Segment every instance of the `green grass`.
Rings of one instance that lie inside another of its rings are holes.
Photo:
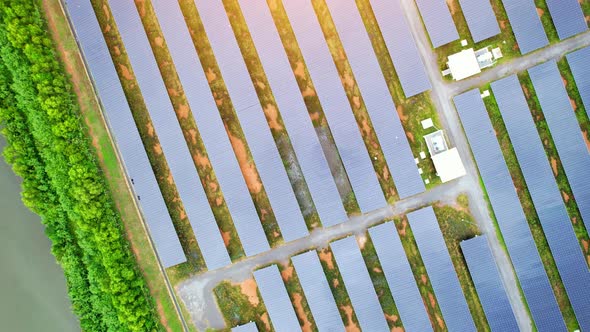
[[[248,69],[260,102],[262,106],[285,167],[300,207],[304,213],[304,217],[309,228],[312,229],[320,226],[319,216],[313,204],[312,198],[308,188],[301,169],[297,161],[297,157],[291,143],[278,106],[271,90],[262,65],[260,61],[253,41],[249,33],[248,27],[241,11],[237,0],[224,0],[225,7],[230,19],[231,24],[235,33],[238,37],[237,40]]]
[[[328,247],[318,251],[323,270],[330,287],[335,300],[338,306],[339,312],[346,327],[353,328],[358,328],[359,326],[358,320],[355,314],[349,297],[344,285],[342,277],[340,273],[331,249]]]
[[[557,172],[556,179],[560,190],[563,196],[569,198],[564,201],[574,229],[588,264],[590,264],[590,248],[588,248],[590,241],[588,232],[584,225],[581,221],[582,219],[562,164],[559,157],[548,127],[540,108],[537,103],[537,100],[529,101],[530,105],[533,110],[533,116],[539,119],[536,123],[539,132],[543,141],[546,152],[550,160],[555,160],[555,165]],[[562,58],[557,62],[563,79],[566,84],[566,89],[575,109],[575,114],[579,122],[582,133],[586,140],[588,146],[590,147],[590,121],[588,117],[568,64],[566,59]]]
[[[334,148],[335,143],[314,86],[306,67],[304,60],[284,9],[281,1],[277,0],[269,0],[269,7],[289,61],[295,75],[296,80],[307,108],[308,113],[317,132],[321,133],[320,140],[325,142],[329,146],[331,151],[327,153],[324,151],[334,177],[338,186],[346,210],[349,215],[357,215],[361,213],[353,191],[349,184],[347,175],[341,160],[338,150]]]
[[[403,328],[402,322],[392,294],[378,258],[375,248],[369,234],[365,233],[363,236],[361,251],[363,257],[374,287],[377,293],[378,298],[390,329],[392,331]]]
[[[221,192],[220,187],[195,121],[192,111],[189,105],[166,44],[165,39],[157,21],[153,7],[149,1],[137,0],[136,2],[141,19],[165,85],[171,102],[173,106],[184,137],[206,193],[215,218],[223,235],[227,242],[226,248],[232,260],[238,260],[245,255],[228,209]]]
[[[205,266],[200,250],[196,242],[192,228],[188,220],[174,183],[170,181],[171,175],[165,158],[159,149],[160,143],[155,132],[140,90],[136,81],[123,44],[106,0],[93,0],[92,4],[113,60],[132,113],[157,180],[176,230],[188,260],[187,262],[168,269],[168,275],[173,283],[191,273],[204,270]]]
[[[303,330],[310,330],[316,332],[318,331],[308,303],[298,278],[297,274],[291,261],[290,261],[285,265],[278,265],[285,285],[301,326],[303,327]]]
[[[537,8],[538,13],[540,14],[540,18],[550,43],[553,43],[559,41],[559,37],[558,36],[557,31],[554,25],[549,11],[545,0],[535,0],[535,4]]]
[[[514,151],[499,110],[493,96],[484,99],[485,103],[493,125],[507,165],[518,194],[519,199],[525,213],[529,226],[548,277],[567,326],[571,331],[579,327],[564,287],[555,262],[553,258],[527,187]],[[525,87],[525,92],[528,96],[530,110],[539,109],[537,98],[531,98],[529,94],[532,90],[532,85],[526,76],[523,73],[520,78]],[[533,115],[539,128],[539,119]],[[543,141],[545,142],[549,139],[541,136]],[[484,88],[489,90],[489,84]]]
[[[431,322],[435,331],[446,331],[446,325],[444,322],[442,314],[429,279],[422,259],[420,255],[411,229],[410,228],[407,218],[405,216],[394,220],[399,235],[414,276]]]
[[[481,234],[473,217],[469,211],[468,204],[463,197],[460,202],[458,199],[457,207],[437,205],[433,207],[442,233],[466,300],[474,321],[477,331],[491,331],[474,285],[470,275],[460,248],[460,242],[464,240],[469,239]]]
[[[230,327],[244,324],[250,321],[256,322],[261,331],[268,330],[265,325],[271,321],[261,317],[266,315],[266,309],[258,291],[256,289],[256,304],[252,303],[250,298],[243,292],[243,288],[238,284],[233,284],[229,282],[225,281],[215,287],[214,292],[225,321]],[[307,301],[302,289],[297,275],[291,262],[284,265],[279,264],[278,267],[289,296],[298,318],[300,325],[306,330],[317,332],[317,329]],[[245,284],[253,284],[253,279],[248,279]]]
[[[589,22],[590,22],[590,0],[581,0],[580,3],[583,11],[586,17],[586,21]]]
[[[216,286],[213,291],[216,297],[217,301],[227,325],[231,327],[244,324],[251,321],[256,322],[259,331],[271,331],[271,324],[263,302],[257,288],[256,289],[256,298],[258,301],[257,305],[252,304],[247,295],[242,292],[242,288],[239,284],[235,284],[225,281]],[[253,279],[249,282],[254,282]]]
[[[46,0],[42,1],[44,12],[49,24],[50,30],[62,61],[69,74],[80,105],[81,114],[96,148],[99,162],[124,225],[125,232],[133,250],[139,267],[145,278],[151,295],[155,300],[159,318],[163,325],[175,331],[182,331],[182,324],[164,280],[144,226],[134,202],[132,194],[129,190],[126,179],[115,150],[94,93],[92,85],[85,73],[84,67],[77,44],[58,1]]]

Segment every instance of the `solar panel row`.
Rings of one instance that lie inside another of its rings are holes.
[[[522,171],[533,202],[560,275],[581,328],[585,330],[590,328],[590,275],[585,258],[580,247],[554,176],[519,82],[515,74],[506,78],[492,83],[492,88]]]
[[[263,184],[285,241],[291,241],[309,234],[296,198],[263,111],[228,18],[225,9],[221,0],[195,0],[196,5],[227,88]]]
[[[99,98],[110,129],[122,158],[127,174],[134,181],[133,189],[140,198],[139,203],[147,224],[158,255],[164,267],[167,268],[185,262],[186,258],[174,228],[140,137],[126,99],[99,25],[90,2],[79,0],[67,0],[66,7],[76,36]]]
[[[585,144],[584,139],[557,66],[554,60],[529,69],[530,76],[561,161],[580,212],[586,226],[590,230],[590,180],[590,155]]]
[[[368,212],[386,206],[387,204],[381,189],[357,124],[335,66],[310,0],[290,0],[283,3],[295,35],[323,109],[355,195],[362,212]]]
[[[461,242],[460,245],[470,273],[488,322],[492,331],[496,332],[518,332],[519,328],[513,312],[505,289],[500,278],[500,274],[497,266],[487,242],[487,236],[483,235],[467,240]]]
[[[500,29],[493,9],[489,0],[460,0],[459,2],[473,39],[475,43],[487,39],[500,33]]]
[[[565,39],[588,30],[588,26],[579,0],[545,0],[557,32],[560,39]]]
[[[408,260],[395,226],[394,222],[387,222],[369,229],[369,233],[386,279],[392,294],[404,328],[408,331],[432,331],[432,327]]]
[[[275,331],[280,332],[289,332],[301,330],[298,319],[296,315],[277,265],[272,265],[253,272],[255,280],[270,318]]]
[[[533,0],[502,0],[519,47],[522,54],[528,53],[548,45],[549,42],[540,19],[537,13],[537,9]]]
[[[451,331],[475,331],[476,329],[459,282],[455,269],[452,262],[445,242],[432,207],[428,207],[409,213],[407,217],[435,294],[441,309],[447,328]]]
[[[331,226],[348,219],[345,210],[318,137],[314,128],[288,59],[275,26],[267,4],[265,0],[240,0],[240,4],[266,75],[299,162],[323,226]]]
[[[195,234],[205,261],[209,269],[219,268],[231,264],[231,262],[201,183],[172,106],[138,13],[134,1],[110,1],[111,8],[133,70],[159,140],[180,196]]]
[[[519,280],[536,326],[541,331],[566,331],[565,325],[529,228],[513,183],[482,99],[479,90],[475,89],[454,97],[454,101],[476,161],[498,223],[503,236],[517,276]]]
[[[406,97],[410,97],[431,89],[431,83],[426,73],[425,67],[412,34],[407,20],[405,16],[399,0],[371,0],[370,2],[385,43],[390,55]]]
[[[229,140],[226,134],[225,128],[197,55],[178,3],[164,0],[153,0],[152,3],[169,50],[174,63],[185,94],[194,116],[214,171],[246,255],[254,255],[269,249],[266,237],[245,181]]]
[[[405,198],[422,192],[426,189],[419,173],[403,127],[387,85],[361,17],[354,0],[327,0],[326,2],[330,11],[344,48],[346,54],[370,117],[400,198]]]
[[[337,264],[355,313],[358,319],[360,327],[363,331],[379,332],[380,331],[390,331],[386,321],[371,279],[367,269],[357,242],[354,235],[346,238],[332,242],[330,246]]]
[[[239,326],[237,326],[231,329],[232,332],[258,332],[258,330],[256,324],[253,322],[249,322],[249,323]]]
[[[314,250],[295,256],[291,258],[305,296],[309,305],[314,320],[319,331],[344,331],[345,329],[342,320],[332,293],[316,251]]]
[[[571,53],[566,56],[577,87],[588,116],[590,117],[590,66],[587,65],[590,63],[590,47],[587,47]]]
[[[445,0],[416,0],[420,12],[429,35],[432,43],[435,48],[459,39],[459,35],[447,4]]]

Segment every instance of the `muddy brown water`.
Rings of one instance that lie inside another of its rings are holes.
[[[4,158],[0,156],[0,330],[4,331],[27,332],[59,332],[80,331],[79,324],[71,309],[71,305],[67,295],[65,279],[61,268],[50,253],[50,243],[44,233],[43,227],[38,216],[29,211],[20,200],[20,181],[5,162]],[[5,147],[5,140],[0,135],[0,151]]]

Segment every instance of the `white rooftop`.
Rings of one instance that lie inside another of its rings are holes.
[[[429,118],[421,121],[421,126],[422,124],[423,129],[428,129],[434,126],[432,118]]]
[[[447,64],[448,64],[450,70],[454,80],[461,80],[468,77],[478,74],[481,72],[480,66],[473,48],[471,48],[449,56]]]
[[[466,171],[463,164],[457,149],[453,148],[446,151],[432,156],[432,159],[439,177],[443,183],[456,179],[465,175]]]

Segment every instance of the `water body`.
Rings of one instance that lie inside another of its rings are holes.
[[[79,324],[76,318],[70,309],[71,305],[67,295],[66,285],[62,270],[50,252],[50,242],[46,237],[39,217],[28,210],[20,200],[20,181],[5,162],[4,158],[0,156],[0,330],[4,331],[27,332],[59,332],[80,331]],[[5,145],[5,140],[0,135],[0,152]]]

